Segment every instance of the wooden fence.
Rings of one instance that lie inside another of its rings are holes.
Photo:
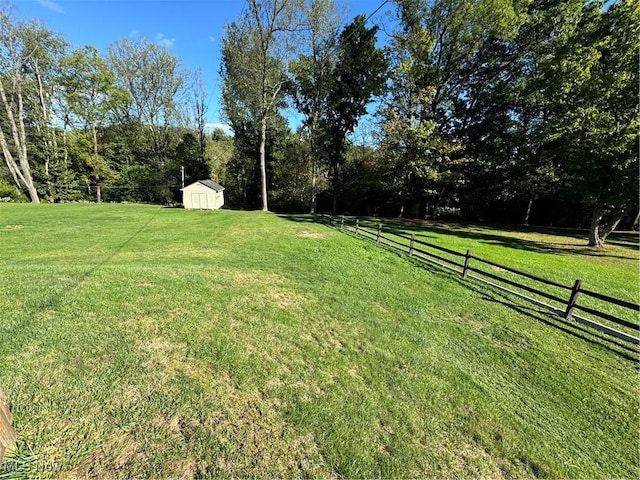
[[[580,278],[571,285],[566,285],[473,255],[470,249],[463,253],[442,246],[416,239],[415,234],[409,236],[383,231],[381,223],[376,229],[362,225],[357,219],[350,224],[344,217],[339,218],[325,215],[321,215],[322,222],[359,237],[364,238],[386,247],[401,251],[417,259],[431,263],[455,272],[465,278],[470,278],[498,289],[550,310],[565,319],[569,319],[629,343],[640,345],[638,316],[640,305],[583,288]],[[616,311],[629,313],[633,320],[625,319],[606,311],[579,303],[584,298],[595,299],[606,304],[615,306]],[[597,317],[599,321],[579,315],[578,311]],[[492,267],[493,271],[487,271],[483,266]],[[532,298],[531,293],[544,299]],[[622,331],[620,327],[627,329],[633,333]],[[525,284],[522,279],[526,279],[530,284]],[[610,324],[599,323],[603,320]],[[505,274],[511,274],[511,279]]]
[[[1,387],[0,388],[0,464],[1,464],[5,454],[10,452],[14,448],[16,440],[16,435],[12,427],[12,416],[8,404]]]

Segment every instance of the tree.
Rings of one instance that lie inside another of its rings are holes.
[[[29,154],[26,122],[30,119],[41,132],[41,138],[45,138],[50,150],[45,153],[48,159],[55,142],[50,136],[54,134],[47,81],[49,76],[47,70],[52,68],[56,62],[51,58],[64,48],[65,42],[57,35],[45,27],[37,23],[14,22],[7,7],[0,7],[0,87],[0,101],[2,105],[2,113],[0,117],[0,145],[7,167],[16,186],[21,189],[25,188],[32,202],[39,203],[40,199],[33,178]]]
[[[382,147],[390,159],[392,178],[400,200],[400,215],[403,216],[405,200],[412,201],[416,215],[423,197],[431,199],[431,211],[435,212],[444,196],[453,194],[463,179],[462,171],[469,162],[464,146],[456,132],[460,118],[455,110],[456,104],[473,105],[477,98],[474,88],[483,84],[470,85],[468,79],[478,68],[468,68],[490,38],[505,38],[514,34],[521,20],[517,10],[510,0],[470,2],[462,0],[397,0],[400,31],[395,32],[389,48],[392,61],[392,73],[386,101],[380,113],[383,128]],[[430,211],[427,204],[424,212]]]
[[[66,100],[69,106],[71,123],[91,134],[91,154],[83,155],[86,165],[90,168],[92,180],[95,186],[95,199],[98,204],[102,199],[101,187],[103,179],[112,175],[108,160],[100,153],[99,138],[99,131],[105,128],[113,118],[115,111],[125,105],[129,98],[127,94],[114,86],[114,76],[94,47],[84,47],[74,51],[62,61],[64,76],[62,84],[66,94]]]
[[[210,168],[205,159],[202,155],[200,141],[194,133],[188,132],[183,135],[182,140],[176,148],[175,159],[176,167],[184,167],[185,175],[185,186],[196,181],[210,178],[211,172]]]
[[[639,82],[638,71],[640,44],[640,6],[635,1],[621,0],[603,11],[601,3],[577,2],[574,7],[574,27],[556,35],[558,46],[554,56],[545,59],[541,64],[541,80],[549,114],[542,129],[548,149],[555,154],[571,188],[581,194],[585,203],[591,206],[592,212],[588,246],[603,247],[606,238],[616,227],[626,212],[633,210],[638,204],[638,166],[639,112],[637,91]]]
[[[121,122],[140,122],[148,132],[150,141],[149,148],[158,168],[162,169],[166,160],[172,149],[172,129],[184,124],[186,116],[180,107],[188,103],[180,101],[185,95],[186,73],[181,68],[181,60],[162,46],[148,41],[142,37],[134,39],[123,38],[110,45],[107,63],[115,75],[115,86],[128,93],[131,100],[121,112]]]
[[[202,161],[206,162],[207,158],[206,145],[206,114],[208,109],[207,96],[202,71],[203,70],[199,69],[194,72],[191,80],[194,119],[194,127],[198,134],[199,154]]]
[[[326,135],[321,128],[321,119],[327,118],[329,93],[334,82],[334,71],[337,60],[339,31],[341,19],[333,0],[310,0],[305,3],[303,15],[305,27],[298,39],[304,51],[293,64],[291,70],[291,92],[296,108],[304,116],[303,124],[309,143],[308,153],[311,172],[310,205],[310,213],[315,213],[319,170],[321,163],[329,163],[321,139]]]
[[[233,137],[226,135],[222,129],[217,129],[213,131],[207,144],[207,157],[211,173],[211,179],[225,186],[227,182],[227,166],[234,153],[234,141]]]
[[[620,0],[600,16],[596,32],[595,48],[597,61],[593,64],[590,75],[583,85],[578,85],[577,104],[565,112],[567,148],[572,157],[568,169],[576,188],[583,192],[593,207],[592,219],[590,225],[589,246],[601,247],[610,233],[615,229],[624,215],[638,205],[638,146],[640,123],[637,91],[640,83],[638,73],[640,45],[640,4],[631,0]]]
[[[284,88],[288,80],[287,73],[295,52],[295,33],[300,27],[300,22],[297,16],[299,12],[299,0],[248,0],[248,7],[239,20],[227,26],[223,44],[221,75],[223,79],[223,102],[225,113],[230,121],[237,137],[239,132],[251,124],[258,127],[258,144],[261,187],[262,210],[268,212],[266,151],[268,126],[283,105],[284,99]]]
[[[381,94],[385,81],[388,65],[382,50],[376,47],[377,25],[367,29],[365,15],[359,15],[354,18],[353,22],[344,28],[339,40],[338,57],[333,73],[333,80],[328,95],[327,117],[321,120],[325,135],[323,148],[327,149],[332,173],[333,193],[333,213],[337,211],[337,195],[339,184],[339,169],[344,157],[347,145],[347,138],[353,131],[359,120],[367,111],[367,107],[373,96]]]

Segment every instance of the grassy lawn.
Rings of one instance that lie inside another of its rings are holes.
[[[640,471],[638,352],[551,317],[547,313],[441,271],[418,267],[406,258],[303,218],[251,212],[197,212],[138,205],[4,205],[0,206],[0,383],[12,404],[21,455],[40,476],[151,477],[191,478],[240,476],[281,477],[467,477],[638,478]],[[474,248],[474,253],[525,269],[539,268],[574,281],[577,269],[585,281],[616,286],[602,291],[638,301],[638,245],[618,245],[605,254],[587,255],[553,245],[575,239],[534,233],[539,248],[528,248],[517,232],[464,229],[449,234],[444,226],[421,234],[442,237],[444,246]]]
[[[416,239],[464,253],[468,248],[475,256],[551,280],[570,287],[576,279],[582,280],[582,288],[636,303],[640,302],[640,238],[637,233],[616,233],[609,237],[607,247],[602,249],[587,247],[587,231],[519,226],[492,226],[473,224],[421,222],[394,219],[383,221],[383,234],[408,245],[408,240],[399,239],[396,235],[408,236],[415,234]],[[564,310],[570,295],[569,291],[546,285],[473,260],[470,264],[500,276],[551,293],[563,299],[562,303],[550,302],[541,296],[536,298]],[[579,304],[609,313],[631,322],[638,323],[638,313],[581,294]],[[588,314],[591,319],[637,337],[640,333]],[[375,233],[381,219],[361,219],[361,225]],[[427,248],[426,249],[462,264],[465,259]],[[347,224],[352,225],[356,219],[348,218]],[[575,313],[585,316],[581,311]]]

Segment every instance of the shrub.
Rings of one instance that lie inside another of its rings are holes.
[[[5,202],[22,202],[26,201],[26,197],[12,184],[8,181],[6,179],[0,178],[0,201]]]

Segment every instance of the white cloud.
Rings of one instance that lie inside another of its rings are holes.
[[[141,34],[140,33],[136,28],[129,33],[129,37],[137,37]]]
[[[215,122],[211,123],[207,123],[205,124],[205,128],[207,131],[222,130],[228,135],[232,133],[232,130],[230,126],[226,124],[218,122]]]
[[[175,42],[175,38],[170,38],[166,37],[163,33],[157,33],[155,37],[155,41],[161,46],[168,49],[172,48]]]
[[[38,4],[48,9],[58,13],[63,14],[65,13],[64,10],[61,5],[58,4],[50,0],[36,0]]]

